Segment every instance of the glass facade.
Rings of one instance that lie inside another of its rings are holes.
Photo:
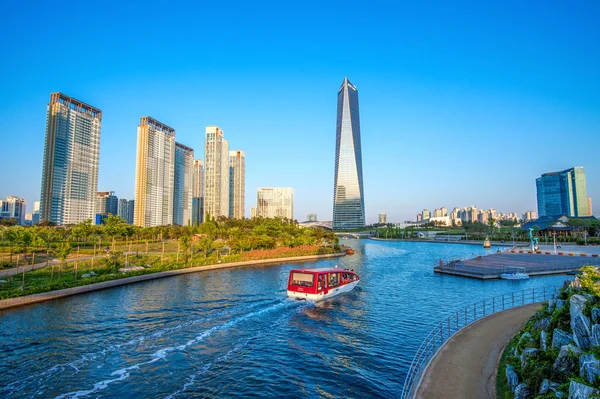
[[[193,204],[192,204],[194,153],[193,149],[176,142],[175,152],[174,185],[173,208],[173,223],[179,225],[186,226],[192,224],[192,220]]]
[[[571,217],[579,217],[590,216],[590,212],[588,208],[588,200],[587,196],[585,172],[583,167],[575,167],[563,171],[547,173],[536,179],[537,196],[538,206],[538,213],[540,217],[547,216],[558,216],[565,215]]]
[[[47,117],[40,208],[41,219],[53,222],[59,225],[76,224],[88,219],[93,220],[95,215],[100,143],[100,135],[102,111],[61,93],[52,93],[47,111]]]
[[[334,185],[333,230],[339,230],[360,228],[365,226],[365,215],[361,147],[358,93],[356,88],[346,77],[338,93],[336,136],[336,151]]]

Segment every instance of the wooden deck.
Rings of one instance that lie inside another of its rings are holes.
[[[523,267],[530,276],[536,276],[554,274],[563,274],[578,270],[581,266],[592,265],[600,266],[600,257],[593,257],[590,255],[582,256],[578,254],[571,256],[568,254],[561,255],[547,254],[502,252],[472,259],[449,262],[434,267],[434,272],[481,279],[485,280],[490,279],[498,279],[500,274],[505,272],[505,267],[510,266]]]

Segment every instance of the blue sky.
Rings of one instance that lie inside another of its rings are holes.
[[[256,201],[256,188],[266,186],[287,186],[295,188],[296,219],[304,220],[307,213],[317,212],[320,220],[331,220],[337,91],[346,75],[358,88],[361,116],[365,201],[368,222],[376,222],[377,214],[384,211],[392,222],[410,219],[423,208],[476,206],[506,212],[536,210],[535,178],[546,172],[581,166],[586,168],[588,192],[600,210],[600,46],[599,3],[595,1],[409,2],[239,2],[148,2],[136,3],[10,2],[3,6],[0,76],[0,151],[0,199],[11,194],[29,199],[29,209],[39,197],[45,128],[45,110],[51,92],[60,91],[103,110],[98,191],[113,190],[119,197],[134,198],[136,131],[140,116],[149,115],[176,129],[176,140],[195,149],[197,158],[203,159],[204,126],[216,124],[223,129],[232,149],[243,149],[246,154],[246,216]]]

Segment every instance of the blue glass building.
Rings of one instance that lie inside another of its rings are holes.
[[[365,215],[361,147],[358,93],[356,88],[346,77],[338,92],[336,136],[336,151],[334,185],[333,230],[340,230],[361,228],[365,226]]]
[[[574,167],[563,171],[547,173],[536,179],[538,210],[539,217],[550,216],[560,216],[565,215],[571,217],[581,217],[590,216],[590,212],[588,208],[588,201],[586,189],[586,181],[584,167]]]

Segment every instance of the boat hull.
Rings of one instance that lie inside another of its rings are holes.
[[[500,278],[502,279],[511,280],[518,280],[529,279],[529,276],[526,274],[500,274]]]
[[[334,297],[343,293],[350,292],[355,288],[359,281],[359,280],[329,289],[327,293],[321,292],[316,294],[310,293],[306,293],[287,290],[287,294],[290,299],[301,300],[305,300],[313,302],[316,302]]]

